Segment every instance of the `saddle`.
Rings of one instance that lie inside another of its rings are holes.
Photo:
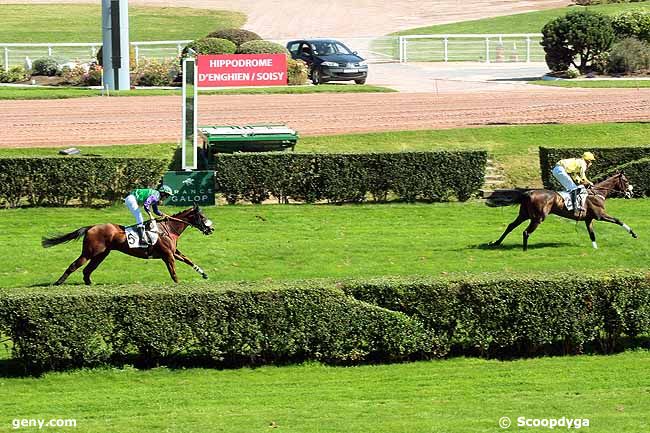
[[[141,245],[139,241],[139,236],[137,226],[137,224],[129,226],[124,227],[125,232],[127,241],[129,248],[138,248],[145,249],[150,246],[155,245],[159,238],[158,229],[157,223],[153,220],[145,221],[145,236],[148,238],[150,245]]]
[[[588,196],[588,192],[584,187],[579,187],[578,193],[577,195],[576,202],[578,209],[576,210],[581,211],[585,210],[585,206],[586,200]],[[567,211],[574,211],[572,198],[571,197],[571,193],[564,191],[559,191],[558,193],[563,199]]]

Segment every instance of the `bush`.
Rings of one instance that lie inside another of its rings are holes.
[[[609,54],[607,70],[611,73],[635,73],[650,69],[650,44],[634,38],[628,38],[614,44]]]
[[[135,69],[137,64],[137,61],[134,47],[130,45],[129,52],[129,68],[131,71]],[[102,48],[101,46],[96,55],[97,63],[98,65],[103,67],[103,46]]]
[[[27,74],[23,66],[16,66],[9,68],[9,70],[5,72],[4,68],[0,65],[0,83],[10,83],[23,81],[27,79]]]
[[[570,12],[566,15],[555,19],[547,23],[542,30],[543,35],[541,43],[544,48],[547,64],[551,70],[557,72],[566,70],[571,64],[583,74],[589,72],[595,57],[609,50],[614,40],[614,35],[610,18],[601,14],[586,10]]]
[[[43,58],[35,59],[32,64],[32,71],[33,75],[48,76],[56,76],[61,70],[60,59],[53,57],[45,57]]]
[[[214,55],[223,54],[233,54],[236,50],[235,44],[229,40],[216,38],[202,38],[194,41],[190,43],[183,49],[181,58],[187,57],[187,52],[188,48],[193,49],[198,54]]]
[[[636,161],[626,163],[610,169],[596,177],[595,180],[603,180],[619,171],[624,173],[628,179],[630,183],[634,188],[633,192],[635,197],[650,197],[650,158],[643,158]]]
[[[173,84],[175,78],[179,72],[179,66],[175,60],[167,60],[159,61],[152,59],[143,59],[139,64],[135,71],[135,79],[136,85],[143,86],[169,86]]]
[[[210,38],[216,38],[228,40],[234,43],[238,47],[244,43],[255,40],[259,40],[263,39],[256,33],[245,29],[231,28],[233,29],[226,29],[218,30],[209,34],[207,37]]]
[[[91,288],[60,288],[0,289],[0,333],[9,336],[13,343],[13,354],[29,372],[104,364],[119,365],[134,355],[139,364],[151,366],[188,360],[209,365],[232,366],[313,360],[335,363],[350,363],[440,357],[452,353],[503,357],[582,352],[589,347],[608,353],[619,348],[621,336],[637,337],[650,333],[650,282],[642,275],[588,277],[578,274],[539,279],[517,278],[448,281],[419,278],[391,278],[339,282],[316,280],[278,284],[270,282],[205,284],[201,283],[164,289],[138,286]]]
[[[309,75],[308,67],[304,61],[300,60],[288,59],[287,62],[287,71],[288,85],[304,85],[308,83]]]
[[[7,293],[0,297],[0,331],[7,332],[13,341],[13,353],[30,372],[120,362],[125,356],[136,355],[143,364],[152,365],[172,360],[180,356],[228,366],[292,361],[315,360],[336,363],[345,363],[369,360],[400,360],[416,354],[434,352],[431,339],[420,323],[401,314],[355,300],[329,284],[307,283],[270,287],[262,282],[248,288],[236,283],[202,288],[181,287],[165,290],[134,287],[78,291],[70,290],[18,292]]]
[[[85,67],[82,65],[76,65],[72,68],[64,67],[61,74],[66,84],[77,86],[96,86],[101,85],[102,73],[102,67],[94,63]]]
[[[634,10],[630,11],[624,12],[613,17],[612,22],[612,27],[616,36],[618,39],[635,38],[646,42],[650,42],[650,13],[643,10]]]
[[[451,151],[447,152],[417,152],[362,154],[299,154],[293,153],[217,154],[215,158],[215,191],[223,194],[228,202],[232,204],[242,200],[258,203],[275,196],[281,203],[289,199],[311,203],[322,200],[336,203],[364,201],[368,193],[377,201],[386,200],[391,192],[400,200],[411,202],[418,200],[437,201],[446,201],[454,198],[465,201],[483,185],[487,154],[483,151]]]
[[[627,163],[650,157],[650,147],[624,147],[602,148],[552,148],[540,147],[539,152],[541,175],[544,187],[550,189],[556,189],[559,187],[551,174],[552,169],[560,159],[580,157],[586,149],[595,154],[596,159],[589,171],[588,178],[597,178],[599,174],[605,173],[609,170]]]
[[[18,207],[24,199],[31,205],[66,205],[72,200],[78,200],[83,206],[91,206],[97,199],[113,203],[121,200],[136,185],[157,185],[170,162],[162,159],[132,158],[98,158],[72,157],[56,158],[0,158],[0,202],[9,207]]]
[[[277,43],[261,40],[254,40],[245,43],[238,47],[237,54],[286,54],[289,58],[289,53],[287,49],[283,46]]]

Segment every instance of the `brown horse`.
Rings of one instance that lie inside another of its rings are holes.
[[[632,187],[623,173],[618,173],[598,183],[589,189],[585,204],[585,210],[577,217],[573,211],[567,210],[562,196],[555,191],[547,190],[512,190],[508,198],[498,198],[494,196],[488,198],[488,205],[497,206],[513,205],[520,203],[519,215],[506,229],[498,240],[488,245],[499,246],[509,233],[526,220],[531,220],[523,235],[523,248],[526,252],[528,245],[528,238],[550,213],[566,218],[585,222],[593,247],[597,248],[596,239],[593,227],[594,220],[609,222],[622,226],[633,238],[637,238],[636,233],[628,226],[617,218],[608,215],[605,210],[605,200],[610,192],[619,192],[624,194],[626,199],[632,197]]]
[[[177,259],[189,265],[205,279],[209,278],[205,272],[177,249],[177,240],[188,226],[195,227],[207,236],[213,232],[212,222],[203,215],[199,207],[195,206],[169,217],[165,217],[158,225],[159,231],[159,237],[156,243],[146,248],[130,248],[128,244],[124,226],[113,224],[101,224],[83,227],[65,235],[49,238],[43,238],[42,246],[46,248],[74,240],[84,235],[82,253],[66,270],[60,278],[56,281],[55,285],[63,284],[69,275],[89,261],[83,272],[85,285],[91,284],[91,274],[109,254],[113,249],[132,256],[145,259],[152,258],[162,259],[165,263],[173,281],[178,282],[175,266],[175,260]]]

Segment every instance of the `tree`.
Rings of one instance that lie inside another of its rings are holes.
[[[564,71],[572,65],[576,67],[581,74],[589,71],[594,60],[609,50],[615,40],[615,36],[610,18],[599,13],[587,10],[571,11],[566,15],[555,19],[547,23],[542,29],[543,37],[541,43],[545,51],[547,64],[552,71]]]

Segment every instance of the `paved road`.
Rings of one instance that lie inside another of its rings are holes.
[[[650,89],[563,89],[520,85],[512,88],[470,92],[462,91],[438,93],[264,95],[200,96],[200,124],[243,124],[259,122],[283,122],[296,129],[302,135],[323,135],[362,132],[450,128],[497,124],[556,123],[582,123],[620,121],[645,121],[650,119]],[[180,132],[181,98],[177,96],[160,97],[102,97],[61,100],[21,101],[0,101],[0,147],[60,146],[178,142]]]

